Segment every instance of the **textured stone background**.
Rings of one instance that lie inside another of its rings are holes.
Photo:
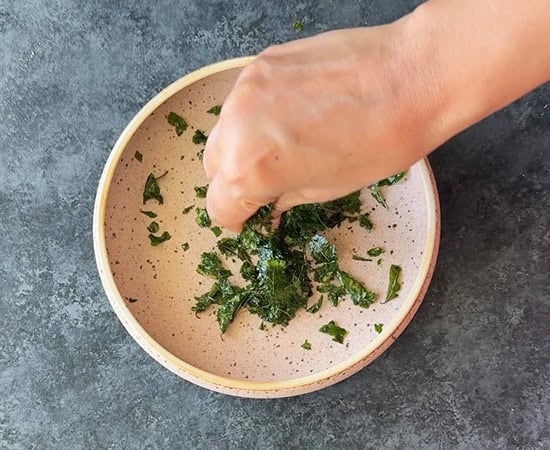
[[[431,159],[440,187],[443,227],[440,257],[431,289],[417,317],[393,347],[368,368],[337,386],[299,398],[264,401],[238,399],[212,393],[177,378],[148,357],[128,336],[111,310],[100,285],[93,260],[91,227],[93,199],[100,173],[115,139],[142,104],[167,84],[194,68],[225,58],[255,53],[269,44],[296,38],[292,23],[299,18],[306,24],[302,36],[334,28],[388,22],[411,10],[417,2],[409,0],[329,1],[206,0],[145,2],[45,0],[0,0],[0,320],[0,448],[18,449],[39,448],[73,449],[118,448],[231,448],[542,449],[550,448],[550,90],[548,84],[444,145]]]

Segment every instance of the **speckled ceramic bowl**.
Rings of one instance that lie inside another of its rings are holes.
[[[204,387],[233,395],[264,398],[296,395],[320,389],[345,379],[371,362],[393,343],[415,314],[427,289],[435,263],[439,239],[439,210],[435,183],[427,160],[417,163],[400,184],[384,189],[388,210],[377,204],[367,190],[363,193],[364,204],[374,224],[371,234],[354,224],[334,230],[328,235],[337,246],[343,267],[384,298],[390,264],[402,266],[402,289],[397,299],[384,304],[377,302],[368,309],[353,306],[348,299],[335,308],[325,301],[318,314],[301,311],[287,328],[269,326],[261,331],[258,317],[242,310],[224,335],[220,335],[214,309],[198,316],[191,310],[195,296],[205,292],[211,283],[195,272],[200,253],[212,249],[216,238],[210,230],[197,228],[194,212],[182,214],[183,207],[194,204],[200,207],[204,200],[195,198],[193,187],[207,183],[196,153],[202,148],[191,141],[195,129],[209,130],[217,118],[206,111],[214,105],[222,103],[240,71],[252,59],[242,58],[215,64],[193,72],[169,86],[155,97],[135,116],[115,144],[100,181],[94,215],[94,247],[101,280],[114,310],[130,334],[152,357],[179,376]],[[163,206],[153,202],[142,205],[143,186],[149,173],[159,175],[168,172],[159,182],[164,200]],[[153,221],[139,210],[154,210],[160,233],[167,230],[173,238],[156,247],[149,245],[147,226]],[[329,336],[319,332],[319,327],[331,320],[350,331],[343,345],[333,342]],[[363,255],[374,245],[386,248],[381,263],[356,261],[351,258],[353,252]],[[183,116],[191,126],[180,137],[166,121],[171,110]],[[311,351],[300,347],[306,338],[311,344]],[[381,334],[375,330],[374,324],[383,324]],[[190,244],[187,252],[182,249],[183,243]],[[136,157],[136,152],[142,155],[141,162]]]

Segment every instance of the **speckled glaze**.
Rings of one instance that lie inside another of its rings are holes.
[[[383,189],[389,209],[378,206],[367,189],[362,193],[364,206],[374,224],[371,234],[355,224],[342,226],[326,235],[337,246],[342,267],[378,294],[380,300],[367,310],[345,301],[335,308],[325,301],[319,313],[313,315],[301,310],[287,328],[268,326],[261,331],[259,317],[242,310],[222,337],[219,331],[214,308],[198,316],[190,310],[196,296],[206,291],[212,283],[195,272],[200,254],[214,247],[216,239],[210,229],[200,229],[195,223],[195,212],[181,213],[189,205],[204,206],[204,199],[197,199],[193,187],[207,183],[196,153],[203,147],[191,141],[195,129],[210,130],[217,118],[206,112],[213,105],[222,103],[242,67],[250,62],[251,58],[241,58],[209,66],[190,74],[168,87],[147,104],[130,123],[117,142],[107,163],[99,185],[94,217],[94,249],[103,285],[116,313],[133,338],[160,363],[182,377],[204,387],[233,395],[264,398],[297,395],[323,388],[352,375],[380,355],[402,332],[420,305],[433,272],[439,241],[439,208],[435,183],[427,161],[420,161],[411,168],[405,180],[395,186]],[[390,264],[398,264],[403,268],[401,293],[397,299],[383,305]],[[166,172],[159,182],[164,201],[163,206],[153,201],[142,205],[143,186],[149,172],[158,176]],[[173,237],[155,248],[150,245],[146,227],[153,221],[139,210],[155,211],[161,234],[166,229]],[[350,332],[342,346],[317,330],[331,319]],[[191,126],[179,137],[165,119],[170,110],[180,114]],[[380,263],[353,261],[352,254],[366,255],[367,250],[375,246],[385,247]],[[306,338],[312,345],[310,352],[300,347]],[[374,328],[376,322],[384,325],[379,335]],[[136,150],[144,156],[141,163],[134,157]],[[190,243],[187,252],[182,249],[183,243]]]

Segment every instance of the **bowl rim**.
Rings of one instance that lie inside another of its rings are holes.
[[[128,332],[147,353],[169,370],[187,380],[204,387],[229,394],[262,397],[286,396],[313,391],[337,382],[353,374],[374,360],[393,343],[406,327],[420,306],[432,276],[439,247],[440,225],[439,201],[434,177],[427,159],[423,159],[416,163],[424,186],[428,213],[426,240],[417,276],[400,311],[389,324],[385,325],[382,333],[359,352],[342,362],[322,371],[302,377],[279,381],[251,381],[220,376],[194,366],[182,360],[161,346],[140,324],[132,314],[117,287],[110,267],[105,238],[105,214],[110,186],[121,156],[127,145],[143,122],[164,102],[184,88],[210,75],[248,65],[256,56],[247,56],[214,63],[191,72],[166,87],[145,104],[127,125],[117,140],[110,153],[100,179],[95,200],[93,220],[93,241],[96,263],[103,287],[114,311]]]

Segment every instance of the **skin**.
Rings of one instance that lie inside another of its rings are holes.
[[[224,105],[217,124],[210,134],[204,156],[204,167],[210,182],[207,198],[207,209],[214,222],[238,232],[244,221],[263,205],[274,202],[277,214],[299,204],[332,200],[407,168],[457,133],[510,103],[550,78],[550,7],[547,0],[431,0],[396,22],[382,26],[334,31],[268,48],[243,70]]]

